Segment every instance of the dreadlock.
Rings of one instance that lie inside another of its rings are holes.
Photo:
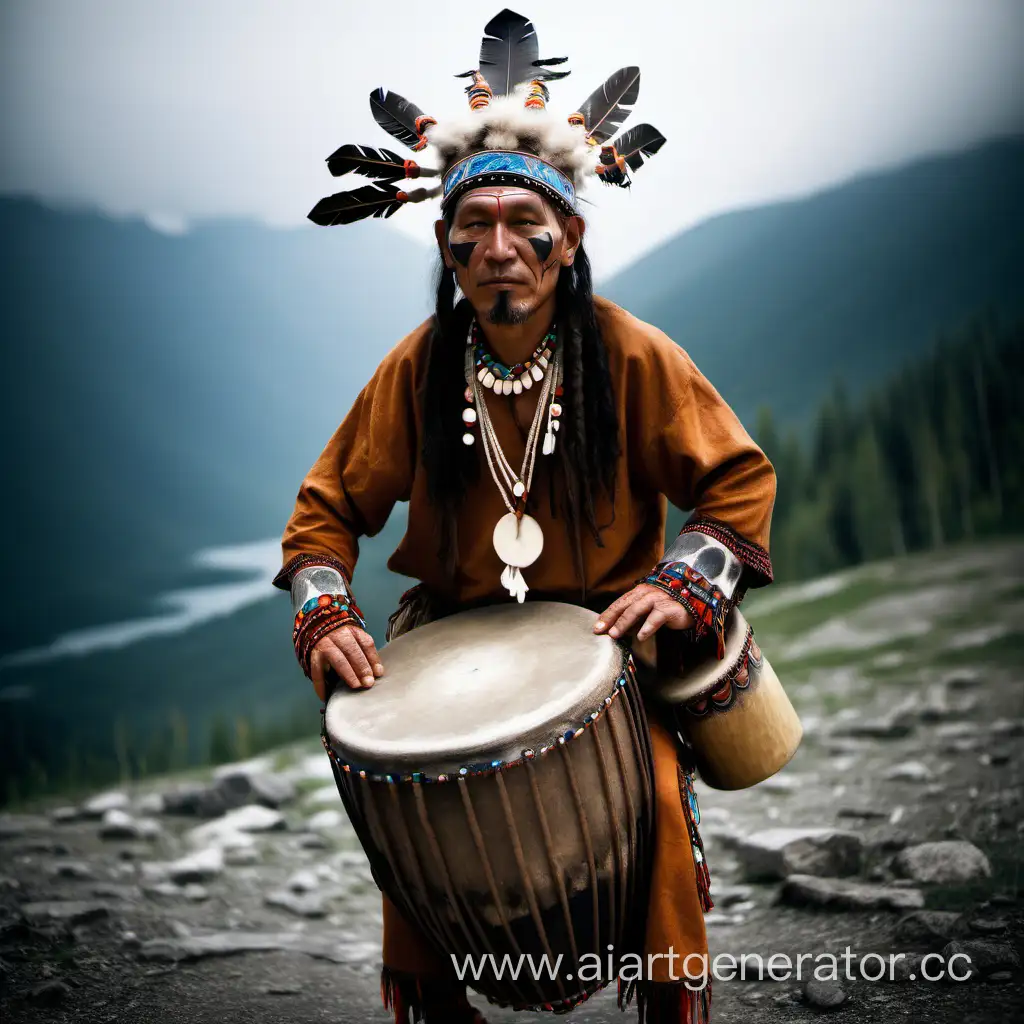
[[[609,524],[597,524],[595,508],[603,491],[614,506],[616,469],[621,450],[617,418],[606,351],[595,314],[590,261],[580,243],[571,266],[561,268],[556,287],[556,316],[563,353],[564,388],[562,425],[556,450],[560,455],[561,501],[556,497],[555,474],[549,474],[552,515],[564,515],[575,569],[585,598],[586,584],[582,561],[581,520],[597,544],[601,546],[600,530]],[[475,447],[461,443],[465,427],[455,412],[463,405],[465,344],[474,311],[465,298],[456,303],[456,274],[440,260],[436,276],[436,301],[423,394],[424,440],[422,452],[430,499],[440,511],[439,551],[447,578],[455,579],[458,555],[457,518],[464,493],[479,479],[480,465]]]

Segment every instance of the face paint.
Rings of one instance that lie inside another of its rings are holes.
[[[535,237],[527,238],[537,255],[539,262],[543,265],[550,255],[553,248],[553,238],[549,231],[543,234]]]
[[[476,241],[451,243],[449,240],[449,248],[455,260],[464,267],[468,267],[469,262],[472,252],[478,243]]]

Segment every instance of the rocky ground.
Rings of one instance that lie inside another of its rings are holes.
[[[746,955],[746,978],[715,983],[714,1021],[798,1021],[829,1011],[839,1020],[1017,1021],[1024,1006],[1022,868],[1024,729],[1024,544],[1002,544],[871,566],[809,584],[753,595],[746,608],[764,649],[802,713],[807,738],[790,767],[754,790],[724,794],[701,787],[703,828],[717,907],[708,917],[712,954]],[[357,842],[340,809],[326,759],[313,743],[201,777],[155,780],[99,795],[79,805],[30,807],[0,816],[0,1012],[4,1021],[253,1021],[387,1022],[378,994],[379,898]],[[923,981],[920,956],[966,954],[974,968],[967,982]],[[806,954],[802,979],[773,980],[751,957]],[[606,992],[575,1011],[570,1019],[595,1024],[624,1020]],[[903,954],[892,980],[847,980],[862,959],[868,975],[880,969],[875,955]],[[838,960],[839,981],[807,981],[809,974],[849,948],[852,958]],[[494,1010],[488,1019],[503,1022],[546,1019]]]

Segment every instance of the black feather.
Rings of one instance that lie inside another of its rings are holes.
[[[402,157],[389,150],[373,148],[347,143],[334,152],[327,160],[328,169],[333,176],[340,176],[350,172],[360,173],[374,180],[385,182],[393,182],[406,178],[406,173]]]
[[[370,217],[387,218],[403,205],[404,201],[398,198],[399,191],[394,185],[384,184],[379,186],[370,184],[351,191],[340,192],[320,200],[308,215],[308,219],[321,226],[348,224]]]
[[[648,158],[658,152],[666,140],[664,136],[650,124],[644,123],[632,128],[623,133],[614,143],[617,152],[625,161],[632,171],[638,170],[644,163],[644,157]]]
[[[423,113],[418,107],[395,92],[388,92],[381,87],[370,93],[370,107],[376,121],[386,131],[405,145],[413,148],[421,140],[414,124]]]
[[[510,94],[520,84],[538,77],[539,44],[533,24],[526,18],[505,8],[485,26],[480,52],[480,71],[486,79],[495,96]]]
[[[639,95],[640,69],[635,66],[621,68],[615,72],[596,90],[592,93],[578,110],[583,115],[587,136],[601,143],[606,142],[621,126],[628,116]]]

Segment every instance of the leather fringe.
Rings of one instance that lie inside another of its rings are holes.
[[[709,1024],[712,992],[710,977],[706,985],[703,989],[692,990],[681,983],[662,983],[634,980],[624,984],[620,978],[618,985],[618,1007],[620,1011],[625,1011],[635,998],[638,1013],[637,1024]]]
[[[394,970],[384,965],[381,971],[381,997],[384,1008],[392,1012],[395,1024],[418,1024],[421,1020],[427,1024],[486,1024],[486,1020],[468,1001],[464,984],[454,979],[423,977],[412,973]]]

